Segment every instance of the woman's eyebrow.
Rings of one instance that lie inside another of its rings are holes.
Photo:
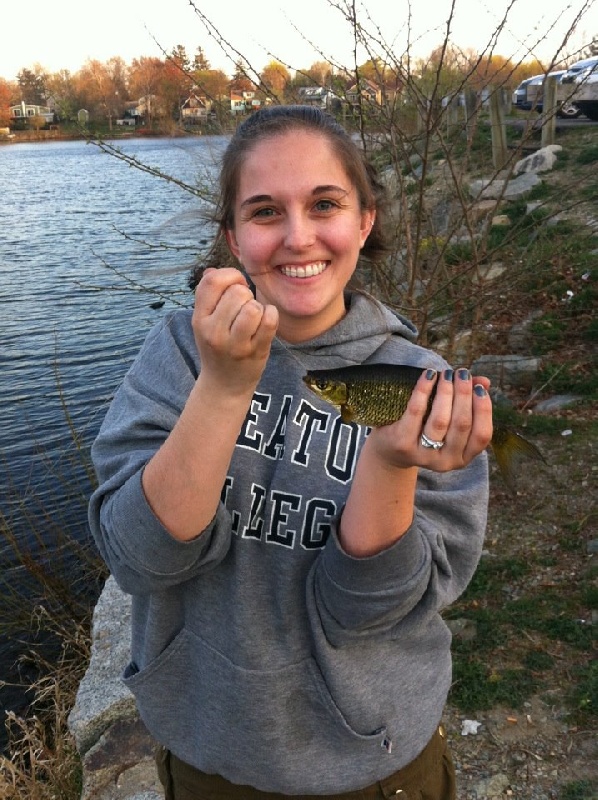
[[[270,195],[262,194],[260,195],[254,195],[247,198],[241,202],[241,207],[261,202],[271,201],[273,199]]]
[[[336,193],[346,194],[350,191],[343,187],[333,184],[317,186],[311,191],[312,197],[331,192]],[[256,194],[245,199],[240,203],[241,207],[263,202],[269,202],[273,200],[273,196],[266,194]]]
[[[329,185],[324,185],[315,187],[312,192],[313,195],[317,195],[322,193],[333,192],[337,192],[345,194],[348,193],[349,190],[343,187],[336,185],[331,184]]]

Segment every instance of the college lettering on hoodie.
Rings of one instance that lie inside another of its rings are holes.
[[[296,425],[299,432],[298,442],[290,456],[291,465],[308,468],[311,456],[320,457],[325,451],[324,472],[331,481],[346,485],[352,479],[357,459],[360,439],[367,435],[368,429],[353,423],[344,423],[336,411],[323,411],[314,407],[309,401],[302,398],[292,416],[293,395],[285,395],[273,423],[271,419],[272,395],[256,392],[237,441],[237,447],[258,453],[263,457],[275,461],[283,459],[287,445],[286,434],[289,423]],[[337,502],[329,498],[313,496],[305,498],[301,495],[265,487],[253,482],[250,487],[251,496],[242,501],[242,507],[249,510],[247,518],[243,520],[239,511],[232,510],[233,532],[245,539],[261,540],[274,545],[292,548],[298,543],[307,551],[324,547],[331,529],[331,522],[339,511]],[[234,476],[228,476],[223,487],[222,502],[226,505],[235,482]],[[325,448],[317,437],[326,436]],[[264,517],[267,506],[269,510],[268,521]]]

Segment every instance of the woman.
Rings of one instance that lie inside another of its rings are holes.
[[[262,109],[243,122],[231,140],[222,163],[218,242],[224,239],[241,268],[207,269],[197,284],[194,310],[174,312],[152,331],[116,395],[92,450],[100,484],[90,503],[90,523],[99,548],[120,586],[133,596],[132,660],[124,674],[147,727],[161,744],[160,772],[169,798],[390,797],[455,798],[454,771],[439,725],[451,679],[450,635],[439,613],[465,589],[480,559],[487,509],[487,465],[484,451],[493,433],[487,380],[449,369],[439,356],[416,345],[414,326],[364,294],[347,289],[362,253],[371,257],[382,249],[383,211],[379,182],[349,135],[330,116],[306,106]],[[311,394],[301,380],[306,370],[365,363],[411,364],[424,370],[402,419],[373,431],[342,423],[335,410]],[[438,389],[428,418],[425,410],[434,387]]]

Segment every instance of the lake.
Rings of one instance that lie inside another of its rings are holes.
[[[0,536],[0,613],[6,614],[6,598],[14,591],[31,593],[33,607],[39,588],[29,583],[6,534],[8,528],[37,559],[41,551],[57,570],[72,569],[72,556],[63,556],[65,529],[85,548],[90,546],[85,507],[91,487],[76,439],[86,448],[94,438],[113,394],[151,326],[177,304],[192,305],[192,295],[186,286],[191,267],[211,236],[200,198],[175,183],[144,172],[84,141],[11,144],[0,147],[0,523],[5,520]],[[118,143],[119,151],[192,186],[209,184],[220,153],[228,141],[226,137],[128,139]],[[22,691],[2,683],[28,682],[27,668],[14,666],[21,646],[6,638],[0,640],[0,707],[11,708],[22,702]],[[81,586],[76,568],[72,574],[73,593],[95,592],[96,587]],[[165,301],[161,308],[151,308],[160,298]]]

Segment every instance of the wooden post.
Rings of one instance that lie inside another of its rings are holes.
[[[492,145],[493,163],[496,170],[502,169],[507,162],[508,157],[505,116],[503,98],[501,89],[492,89],[490,96],[490,107],[491,127]]]
[[[445,110],[447,126],[447,134],[450,135],[455,128],[461,127],[460,113],[461,103],[459,95],[452,97]]]
[[[543,120],[541,138],[541,146],[543,147],[555,143],[556,133],[557,92],[557,76],[547,76],[543,85],[543,107],[542,116]]]
[[[476,126],[478,113],[479,110],[477,93],[472,88],[466,88],[464,93],[465,97],[465,120],[468,138],[470,139]]]

